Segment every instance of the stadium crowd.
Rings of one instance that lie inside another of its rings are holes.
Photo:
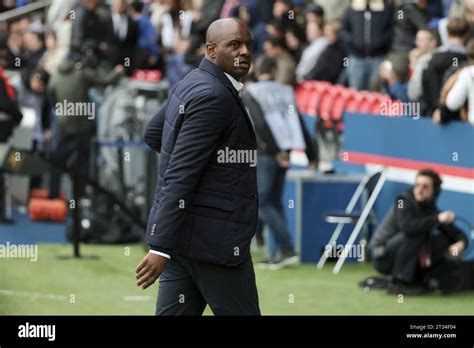
[[[47,10],[14,16],[0,23],[0,111],[11,116],[0,120],[3,142],[21,119],[20,108],[25,107],[33,109],[36,117],[32,147],[39,152],[51,151],[53,158],[65,162],[74,151],[80,149],[81,163],[88,163],[89,153],[84,145],[96,132],[95,120],[90,117],[60,118],[56,106],[66,100],[72,103],[94,103],[90,91],[116,85],[121,79],[132,78],[141,70],[158,70],[172,87],[190,71],[198,66],[205,53],[205,33],[211,23],[220,18],[235,17],[245,22],[251,31],[254,39],[253,56],[255,64],[269,57],[276,62],[274,81],[293,87],[304,81],[317,80],[344,85],[359,90],[380,91],[401,102],[420,104],[421,116],[432,117],[435,124],[458,120],[474,123],[474,0],[256,0],[148,0],[140,1],[118,0],[53,0]],[[29,0],[0,0],[0,16],[36,1]],[[58,173],[51,176],[50,199],[59,196]],[[257,82],[254,65],[245,82]],[[31,181],[31,188],[40,186],[39,178]]]

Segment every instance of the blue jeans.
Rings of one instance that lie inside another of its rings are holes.
[[[383,58],[380,57],[362,58],[351,55],[349,57],[349,64],[347,68],[347,73],[350,87],[354,88],[358,90],[369,90],[371,86],[375,84],[378,78],[379,74],[379,66]]]
[[[257,180],[259,199],[259,217],[262,222],[270,227],[278,247],[283,255],[294,253],[294,251],[287,226],[282,203],[282,196],[286,172],[286,168],[281,168],[278,164],[273,155],[258,155],[257,166]]]

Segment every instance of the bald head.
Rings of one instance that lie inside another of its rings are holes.
[[[215,43],[219,41],[224,37],[230,33],[228,32],[234,32],[239,30],[239,26],[243,26],[248,30],[243,22],[238,19],[234,18],[223,18],[225,19],[220,19],[213,22],[208,28],[206,35],[206,43]]]
[[[209,27],[206,34],[206,57],[219,67],[225,72],[238,79],[242,78],[243,76],[247,75],[252,59],[253,42],[251,34],[249,30],[241,20],[233,18],[215,20]]]

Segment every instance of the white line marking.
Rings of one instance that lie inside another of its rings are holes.
[[[39,293],[29,292],[19,291],[0,289],[0,295],[8,296],[27,297],[34,299],[46,299],[53,300],[64,301],[66,300],[66,296],[62,295],[49,294]]]
[[[124,301],[137,302],[142,302],[153,301],[154,299],[150,296],[131,295],[127,295],[123,296],[123,298]]]

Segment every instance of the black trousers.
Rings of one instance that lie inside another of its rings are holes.
[[[79,196],[83,195],[85,184],[85,178],[89,177],[90,148],[91,140],[95,134],[94,132],[85,132],[76,134],[58,133],[57,144],[53,153],[52,154],[52,160],[56,163],[65,166],[72,166],[71,170],[82,179],[79,180]],[[50,173],[49,198],[53,199],[59,197],[60,193],[61,178],[62,174],[60,170],[53,168]],[[75,163],[70,163],[73,155],[77,156],[74,160]]]
[[[260,315],[259,303],[252,260],[250,253],[239,266],[229,267],[201,262],[178,256],[172,257],[164,271],[160,276],[159,281],[158,299],[156,309],[156,315],[202,315],[207,303],[215,315]]]
[[[423,249],[429,250],[431,262],[430,268],[434,268],[445,262],[445,253],[451,243],[441,232],[432,231],[429,237],[424,236],[412,237],[408,237],[403,233],[399,233],[390,238],[385,245],[385,252],[383,256],[373,257],[373,263],[376,270],[383,274],[390,275],[399,280],[410,283],[419,282],[423,281],[425,274],[425,270],[422,270],[419,265],[419,257]]]

